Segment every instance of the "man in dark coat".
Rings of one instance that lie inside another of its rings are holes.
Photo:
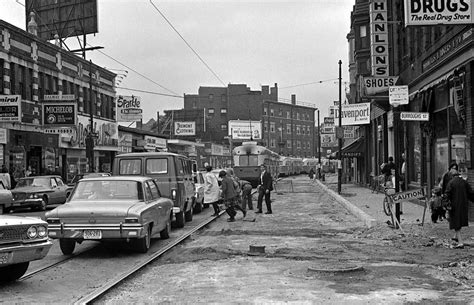
[[[234,182],[232,178],[228,175],[225,170],[219,171],[219,177],[222,178],[222,182],[221,186],[222,190],[222,198],[223,198],[227,214],[231,217],[227,220],[230,222],[235,222],[235,217],[237,213],[235,209],[242,211],[244,218],[246,215],[246,211],[242,210],[241,206],[239,204],[239,195],[234,187]]]
[[[453,248],[463,248],[464,244],[461,235],[461,227],[468,227],[468,212],[469,200],[474,201],[474,194],[472,189],[468,182],[462,178],[457,170],[451,170],[453,176],[446,187],[446,194],[451,202],[451,210],[449,210],[449,228],[455,231],[455,237],[452,239],[458,243]]]
[[[265,201],[267,209],[267,212],[264,214],[272,214],[272,210],[270,197],[270,193],[273,189],[273,180],[271,174],[266,170],[266,166],[264,164],[260,165],[261,174],[260,179],[260,184],[258,188],[258,192],[259,192],[257,204],[257,209],[256,213],[262,213],[262,205],[263,197],[265,197]]]

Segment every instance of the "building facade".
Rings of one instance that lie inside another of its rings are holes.
[[[115,120],[115,91],[114,86],[115,74],[53,44],[39,39],[34,32],[30,33],[0,20],[0,104],[1,109],[0,124],[0,162],[6,165],[15,178],[21,177],[29,166],[35,174],[54,172],[61,174],[65,179],[70,179],[73,175],[89,170],[86,154],[86,138],[91,130],[91,111],[93,119],[92,135],[95,140],[94,161],[96,171],[110,171],[113,159],[118,149],[118,126]],[[43,112],[43,106],[52,104],[57,111],[68,109],[65,113],[57,113],[47,116]],[[69,114],[73,120],[61,122],[55,119]]]

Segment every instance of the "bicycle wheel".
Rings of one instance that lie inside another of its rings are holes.
[[[387,196],[384,198],[383,205],[384,212],[387,216],[391,216],[392,214],[392,202]]]

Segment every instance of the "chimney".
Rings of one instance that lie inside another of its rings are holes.
[[[36,36],[37,36],[38,25],[37,24],[35,20],[35,14],[36,13],[32,12],[30,14],[30,21],[29,21],[27,26],[28,30],[28,32]]]
[[[296,105],[296,96],[297,95],[293,94],[291,96],[291,103],[292,105]]]
[[[273,85],[275,86],[270,89],[271,91],[270,93],[272,100],[277,101],[278,101],[278,90],[277,83],[276,83]]]
[[[262,84],[262,95],[267,96],[269,95],[269,87],[268,85],[264,85],[264,87]]]

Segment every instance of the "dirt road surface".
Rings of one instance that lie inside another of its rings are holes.
[[[199,303],[230,304],[250,303],[259,304],[275,303],[308,304],[400,304],[404,303],[435,304],[471,304],[474,299],[473,252],[471,245],[461,249],[452,249],[446,222],[420,226],[420,207],[411,207],[409,203],[404,203],[403,231],[390,228],[376,211],[382,211],[379,198],[373,197],[367,189],[344,187],[342,194],[349,201],[353,200],[361,211],[356,217],[329,189],[302,176],[291,180],[291,185],[282,183],[279,191],[272,194],[274,215],[257,214],[255,222],[244,221],[239,213],[236,222],[228,223],[225,213],[205,231],[199,233],[159,261],[114,290],[98,302],[107,304],[144,303],[194,304]],[[367,215],[377,220],[371,228],[367,228],[367,221],[359,215]],[[471,227],[465,234],[473,233]],[[410,215],[413,209],[417,215]],[[257,252],[264,249],[264,253]]]

